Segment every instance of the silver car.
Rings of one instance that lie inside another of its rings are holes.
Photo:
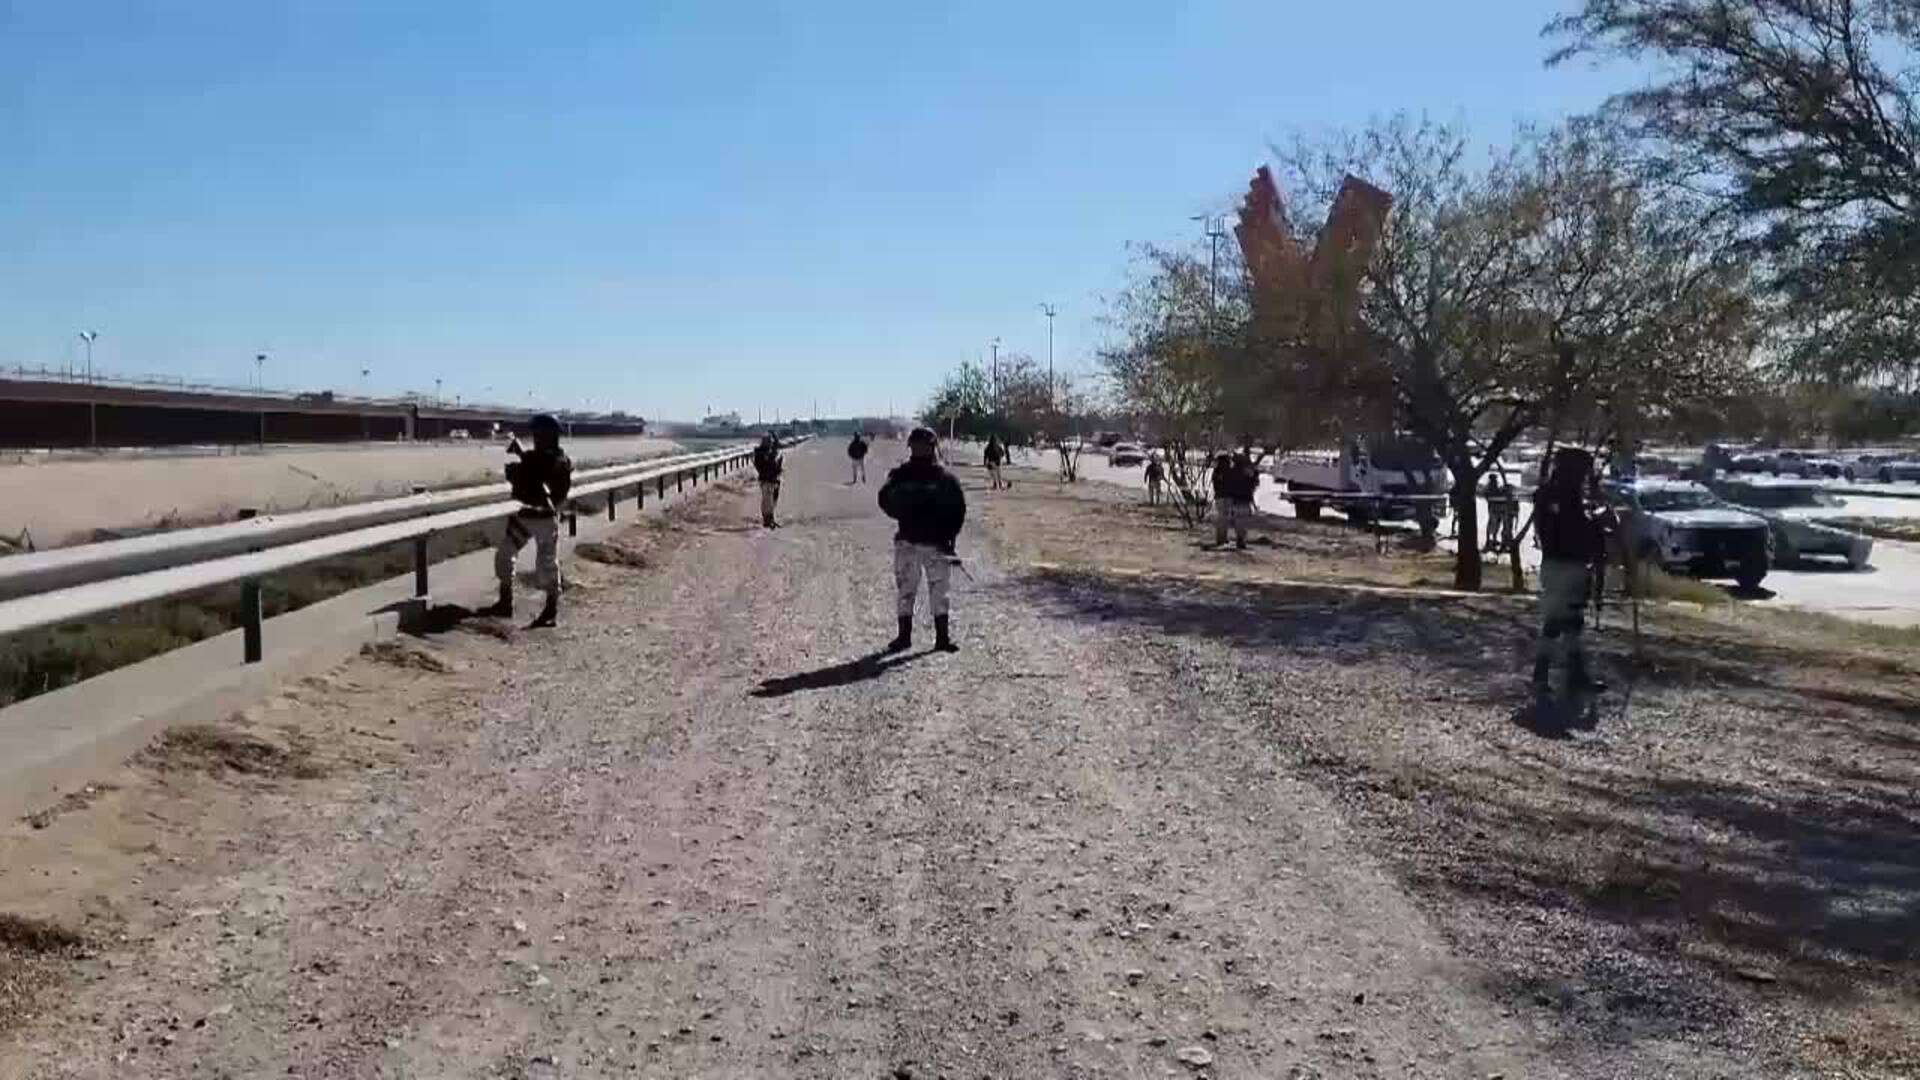
[[[1854,570],[1868,566],[1873,539],[1845,528],[1845,516],[1840,512],[1846,502],[1814,483],[1748,478],[1716,480],[1712,486],[1716,494],[1736,508],[1766,518],[1771,532],[1773,566],[1791,566],[1806,556],[1841,556]]]

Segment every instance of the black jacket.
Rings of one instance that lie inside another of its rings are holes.
[[[783,460],[778,448],[763,444],[756,447],[751,458],[760,483],[776,483],[780,480],[783,469]]]
[[[951,551],[965,519],[965,498],[958,481],[935,461],[911,460],[891,470],[878,495],[880,509],[900,524],[895,539],[911,543],[932,545]]]
[[[1544,485],[1534,492],[1535,526],[1543,556],[1547,558],[1591,562],[1604,554],[1604,528],[1598,517],[1586,504],[1583,493]]]
[[[536,449],[522,451],[518,459],[507,463],[506,474],[514,498],[525,506],[538,510],[551,512],[563,505],[571,488],[571,461],[559,449],[549,450]]]
[[[1251,503],[1254,499],[1259,480],[1257,471],[1248,457],[1235,456],[1227,460],[1224,467],[1217,462],[1211,479],[1215,496],[1236,502]]]
[[[856,460],[860,460],[867,456],[869,446],[864,439],[856,435],[849,444],[847,451],[849,458]]]
[[[1005,460],[1008,456],[1005,447],[996,440],[990,440],[986,445],[983,452],[984,460],[989,464],[997,464]]]

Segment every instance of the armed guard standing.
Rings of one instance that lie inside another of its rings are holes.
[[[545,604],[529,629],[555,625],[560,582],[557,558],[558,516],[564,506],[571,486],[571,462],[560,447],[560,425],[554,416],[541,414],[530,421],[534,449],[523,450],[516,436],[506,448],[515,459],[505,466],[513,497],[522,505],[508,518],[496,549],[495,568],[499,586],[499,601],[481,614],[510,618],[514,612],[513,581],[515,558],[530,538],[536,546],[536,582],[545,592]]]
[[[850,460],[852,477],[849,484],[866,483],[865,460],[869,451],[869,445],[863,433],[856,431],[848,445],[847,453]]]
[[[914,609],[921,576],[925,576],[936,632],[936,650],[958,652],[950,633],[949,578],[955,555],[955,542],[965,520],[965,498],[957,479],[936,461],[937,435],[930,429],[920,426],[909,435],[910,460],[892,470],[878,495],[881,510],[899,523],[893,547],[899,635],[887,646],[890,653],[911,648]]]
[[[1547,476],[1534,495],[1534,521],[1543,556],[1539,578],[1540,624],[1533,675],[1535,691],[1550,691],[1551,666],[1557,654],[1565,664],[1569,690],[1595,692],[1605,688],[1590,672],[1583,645],[1584,612],[1590,593],[1592,568],[1605,563],[1606,533],[1604,509],[1591,497],[1593,456],[1580,448],[1562,447],[1555,450]]]
[[[761,514],[764,527],[770,529],[778,528],[775,516],[784,464],[777,439],[772,432],[767,432],[752,454],[752,463],[757,475],[761,492]]]
[[[1000,440],[997,434],[991,434],[983,450],[983,458],[989,473],[992,489],[998,490],[1007,486],[1004,478],[1003,467],[1008,458],[1008,452],[1005,446]]]
[[[1259,483],[1259,475],[1248,450],[1238,454],[1219,453],[1215,460],[1212,481],[1215,497],[1215,548],[1224,548],[1227,543],[1229,530],[1233,531],[1236,548],[1244,551],[1247,547],[1247,529],[1253,515],[1255,494]]]

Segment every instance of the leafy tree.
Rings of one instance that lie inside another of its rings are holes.
[[[945,378],[921,410],[921,421],[944,436],[950,432],[955,436],[969,438],[983,438],[989,429],[992,417],[992,395],[989,374],[978,364],[964,363]]]
[[[1720,210],[1743,220],[1753,247],[1768,256],[1774,293],[1786,306],[1782,357],[1794,370],[1831,379],[1892,381],[1920,370],[1920,87],[1912,56],[1920,45],[1920,12],[1910,0],[1590,0],[1546,28],[1563,43],[1550,63],[1582,56],[1618,56],[1654,70],[1649,83],[1616,97],[1610,107],[1654,147],[1654,173],[1712,194]]]
[[[1482,579],[1475,491],[1479,480],[1516,438],[1538,425],[1554,426],[1582,407],[1619,421],[1653,405],[1671,406],[1724,369],[1742,367],[1749,344],[1741,268],[1682,202],[1658,195],[1639,182],[1604,129],[1580,128],[1528,137],[1476,165],[1459,131],[1401,118],[1294,152],[1289,163],[1290,185],[1313,208],[1328,208],[1350,175],[1366,176],[1394,198],[1377,246],[1360,272],[1353,348],[1324,350],[1320,362],[1365,371],[1346,380],[1351,387],[1385,389],[1393,418],[1434,447],[1452,474],[1451,505],[1459,520],[1455,586],[1477,590]],[[1345,410],[1364,414],[1364,401]]]

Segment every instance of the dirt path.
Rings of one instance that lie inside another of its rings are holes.
[[[1269,1077],[1556,1077],[1530,1032],[1489,1001],[1390,876],[1366,857],[1325,794],[1295,774],[1244,709],[1183,690],[1181,676],[1110,641],[1097,618],[1065,622],[1002,573],[978,544],[955,603],[963,653],[848,666],[890,636],[887,523],[872,509],[873,488],[844,488],[837,445],[792,454],[780,532],[748,528],[750,495],[728,483],[674,528],[642,530],[643,568],[583,565],[560,631],[507,639],[459,630],[303,684],[209,736],[215,771],[194,742],[130,768],[90,805],[0,835],[0,905],[73,923],[80,910],[94,947],[72,978],[0,1042],[0,1077],[368,1076]]]

